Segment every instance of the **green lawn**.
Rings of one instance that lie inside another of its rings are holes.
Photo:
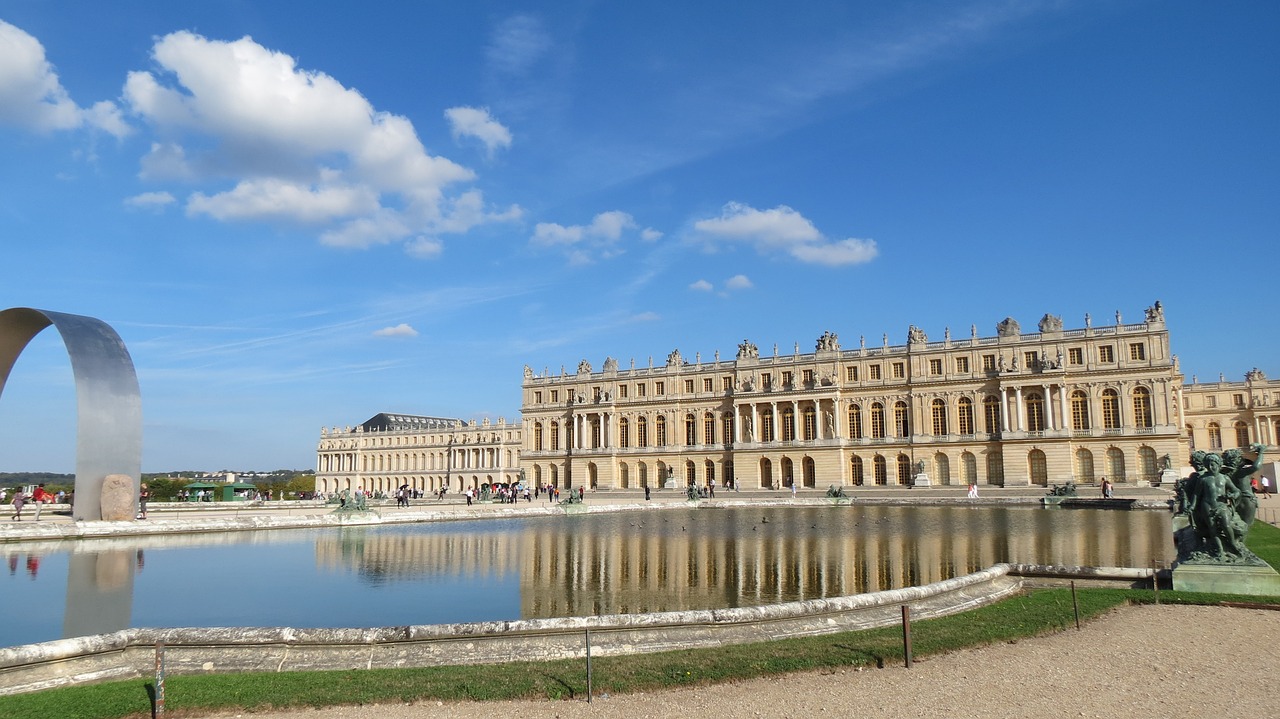
[[[171,715],[209,711],[443,700],[447,701],[525,698],[556,700],[585,695],[585,666],[581,659],[549,662],[386,670],[185,676],[170,676],[166,683],[167,707]],[[801,670],[899,663],[903,658],[900,627],[709,649],[593,659],[593,691],[621,694],[685,685],[712,683]],[[959,615],[912,623],[913,655],[921,657],[967,647],[1014,640],[1060,631],[1075,624],[1070,589],[1038,590]],[[68,719],[100,719],[151,716],[148,681],[132,680],[58,689],[27,695],[0,697],[0,717],[16,719],[56,717]],[[1157,596],[1148,589],[1080,589],[1077,593],[1082,621],[1131,602],[1154,602]],[[1280,529],[1256,522],[1250,532],[1249,547],[1274,566],[1280,563]],[[1160,602],[1205,604],[1231,600],[1280,604],[1280,597],[1264,598],[1162,591]]]

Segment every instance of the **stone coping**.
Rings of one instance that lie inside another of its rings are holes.
[[[911,606],[913,617],[923,619],[966,611],[1008,597],[1022,589],[1010,566],[1001,564],[979,572],[927,585],[866,594],[743,608],[395,627],[326,629],[273,628],[136,628],[110,633],[0,649],[0,695],[24,693],[62,686],[148,676],[155,671],[156,646],[163,643],[166,674],[341,670],[549,660],[584,657],[588,631],[593,653],[602,656],[690,649],[859,630],[900,623],[900,606]]]
[[[817,497],[808,498],[712,499],[642,503],[612,503],[588,501],[569,510],[562,506],[542,503],[460,506],[454,505],[436,509],[415,509],[380,512],[378,507],[367,513],[336,514],[330,513],[287,515],[273,514],[259,507],[256,512],[245,515],[239,513],[251,508],[237,506],[214,512],[237,512],[236,516],[165,518],[129,521],[53,521],[0,523],[0,544],[33,541],[80,540],[174,534],[340,527],[564,515],[568,513],[595,513],[653,511],[675,508],[690,508],[868,506],[968,506],[973,507],[1040,506],[1040,497],[999,497],[972,499],[928,496],[907,498],[883,497],[854,497],[852,501]],[[1123,501],[1109,507],[1172,511],[1172,500],[1152,498]],[[324,506],[308,505],[310,509],[324,510]]]

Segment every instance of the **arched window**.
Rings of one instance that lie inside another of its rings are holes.
[[[897,458],[897,481],[899,485],[910,485],[912,468],[910,460],[908,456],[904,454],[900,454]]]
[[[1093,454],[1089,449],[1079,448],[1075,454],[1075,481],[1085,483],[1093,483],[1095,480],[1095,474]]]
[[[1071,393],[1070,401],[1072,418],[1072,426],[1074,430],[1082,431],[1089,430],[1091,426],[1090,421],[1089,399],[1087,393],[1081,390],[1077,390]]]
[[[961,455],[961,463],[962,479],[966,485],[977,484],[977,467],[976,458],[973,453],[966,451]]]
[[[1132,398],[1134,415],[1134,426],[1140,428],[1149,428],[1153,426],[1152,407],[1150,395],[1150,391],[1145,387],[1135,387]]]
[[[705,412],[703,419],[703,443],[707,445],[711,445],[715,444],[715,420],[712,412]]]
[[[862,439],[863,435],[862,417],[860,405],[853,404],[849,407],[848,418],[849,437],[852,439]]]
[[[1108,430],[1117,429],[1121,429],[1121,422],[1119,408],[1119,397],[1116,390],[1108,388],[1102,392],[1102,408],[1104,428]]]
[[[812,441],[817,439],[816,413],[813,407],[807,407],[803,413],[803,439],[806,441]]]
[[[989,395],[983,400],[984,414],[984,431],[990,434],[999,433],[1002,427],[1001,416],[1000,399],[993,395]]]
[[[1028,455],[1028,467],[1032,485],[1047,486],[1048,482],[1047,465],[1046,457],[1043,451],[1038,449],[1033,449]]]
[[[556,421],[552,421],[550,425],[550,446],[551,450],[560,450],[559,439],[559,423]]]
[[[1156,454],[1154,449],[1148,446],[1139,447],[1138,454],[1138,461],[1140,476],[1140,481],[1154,482],[1158,479],[1158,475]]]
[[[543,424],[539,422],[534,424],[534,447],[535,451],[543,451]]]
[[[637,446],[643,448],[648,446],[648,422],[646,417],[640,417],[637,421]]]
[[[1027,395],[1025,403],[1027,427],[1028,431],[1037,432],[1043,432],[1045,428],[1045,408],[1043,396],[1038,393],[1034,392]]]
[[[885,438],[885,422],[883,405],[876,401],[871,407],[871,426],[872,438]]]
[[[761,421],[762,425],[760,434],[762,442],[770,442],[774,441],[774,417],[772,409],[765,409],[761,415]]]
[[[902,401],[897,401],[894,406],[895,437],[904,438],[910,436],[910,427],[908,409],[906,403]]]
[[[686,463],[686,486],[692,485],[696,485],[696,466],[692,460],[688,460]]]
[[[973,400],[967,397],[961,397],[958,402],[958,411],[959,433],[962,435],[973,435],[975,432],[975,427],[973,405]]]
[[[629,488],[629,469],[627,463],[620,463],[619,468],[619,487],[623,489]]]
[[[862,458],[854,454],[851,459],[851,479],[853,484],[861,487],[864,483],[864,467]]]
[[[881,455],[876,455],[873,460],[873,465],[874,481],[876,485],[887,485],[887,464],[885,458]]]
[[[1187,425],[1185,428],[1186,435],[1188,442],[1190,450],[1194,451],[1196,447],[1194,430],[1191,425]]]
[[[729,446],[733,444],[735,427],[734,422],[734,417],[733,413],[725,412],[722,418],[721,426],[722,428],[723,444]],[[726,481],[731,477],[726,471]]]
[[[946,454],[939,452],[934,456],[934,463],[935,479],[939,484],[950,485],[950,466],[949,459]]]
[[[934,399],[931,404],[931,410],[932,428],[934,436],[944,436],[948,434],[946,410],[946,403],[941,399]]]
[[[630,445],[630,424],[628,418],[623,418],[619,420],[618,430],[619,432],[619,446],[622,448],[628,448]]]
[[[987,462],[987,469],[988,483],[992,484],[1003,485],[1004,481],[1003,462],[1002,453],[997,450],[988,452],[986,456]]]
[[[685,446],[692,446],[697,444],[697,423],[694,414],[687,414],[685,420]]]
[[[662,447],[667,445],[667,425],[665,415],[659,415],[656,419],[655,423],[656,437],[656,445]]]
[[[1222,450],[1222,440],[1220,426],[1215,422],[1210,422],[1207,426],[1207,430],[1209,441],[1209,446],[1211,450]]]
[[[789,408],[782,411],[782,441],[792,441],[796,438],[795,429],[795,419],[794,412]]]
[[[1106,453],[1108,468],[1107,473],[1113,482],[1122,482],[1126,481],[1126,470],[1123,452],[1119,448],[1113,447],[1108,449]]]
[[[704,474],[705,483],[708,485],[716,479],[715,472],[715,466],[712,460],[709,459],[705,461]]]
[[[1246,448],[1250,445],[1248,427],[1246,423],[1242,421],[1238,421],[1234,424],[1236,439],[1236,446],[1240,448]]]

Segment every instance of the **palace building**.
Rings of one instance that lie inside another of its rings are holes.
[[[455,492],[485,484],[515,483],[520,480],[519,454],[521,443],[520,427],[499,418],[496,424],[487,419],[480,421],[398,414],[381,413],[355,427],[322,428],[317,461],[316,492],[327,493],[344,490],[391,493],[403,485],[427,493],[437,492],[444,486]]]
[[[1116,482],[1158,481],[1163,466],[1182,463],[1187,451],[1181,375],[1170,347],[1163,311],[1158,301],[1139,323],[1094,325],[1086,315],[1084,328],[1064,329],[1061,319],[1046,313],[1035,333],[1025,333],[1011,317],[996,325],[996,336],[980,337],[975,326],[968,337],[930,341],[918,327],[909,329],[906,344],[842,347],[835,333],[818,338],[814,352],[764,355],[751,342],[742,342],[734,360],[688,361],[674,350],[662,366],[620,369],[611,357],[597,373],[585,359],[574,374],[535,374],[526,366],[523,385],[521,465],[534,483],[601,488],[658,487],[660,482],[737,484],[743,488],[846,485],[980,484],[1010,486],[1099,481],[1104,475]]]
[[[1086,314],[1083,328],[1065,329],[1060,318],[1046,313],[1033,334],[1010,317],[996,325],[996,335],[981,337],[973,326],[968,337],[930,340],[916,327],[909,328],[906,344],[868,346],[864,338],[848,350],[829,332],[818,338],[813,351],[765,354],[745,340],[733,360],[687,360],[674,350],[660,366],[622,368],[609,357],[598,372],[584,359],[573,374],[523,371],[521,422],[513,424],[382,413],[356,427],[322,429],[318,452],[316,489],[321,492],[355,489],[390,492],[404,484],[425,492],[521,481],[543,486],[625,489],[706,483],[752,489],[841,485],[919,486],[924,484],[1021,486],[1068,482],[1156,483],[1186,474],[1189,451],[1280,444],[1280,385],[1255,368],[1241,382],[1185,383],[1171,346],[1160,302],[1145,310],[1143,322],[1098,325]],[[1276,466],[1269,460],[1264,471],[1275,480]]]

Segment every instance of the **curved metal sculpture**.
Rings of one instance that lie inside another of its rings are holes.
[[[77,392],[77,451],[73,518],[77,520],[101,520],[101,490],[104,478],[114,473],[132,477],[135,495],[140,479],[142,437],[141,400],[134,366],[124,343],[110,326],[96,318],[28,308],[12,308],[0,312],[0,395],[3,390],[16,359],[34,336],[52,324],[59,332],[70,357]]]

